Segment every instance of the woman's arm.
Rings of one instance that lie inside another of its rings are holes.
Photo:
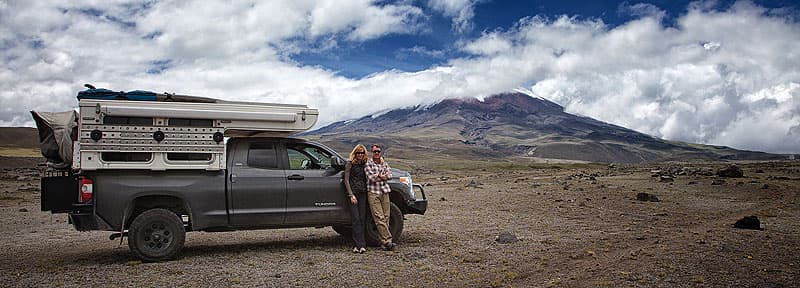
[[[351,162],[347,161],[345,167],[345,181],[346,193],[348,196],[352,196],[354,195],[351,188],[350,183],[350,178]]]

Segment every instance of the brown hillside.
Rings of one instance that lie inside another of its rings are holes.
[[[39,143],[38,140],[38,133],[35,128],[27,127],[0,127],[0,146],[24,147],[27,148],[38,148]]]

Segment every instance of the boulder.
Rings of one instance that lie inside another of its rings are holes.
[[[507,232],[501,232],[497,237],[496,235],[495,241],[502,244],[508,244],[513,243],[519,241],[519,240],[515,235],[511,233],[506,231]]]
[[[465,185],[465,187],[482,188],[483,188],[482,186],[483,184],[482,183],[475,180],[471,180],[468,184]]]
[[[759,230],[763,230],[761,227],[759,219],[755,216],[748,216],[739,220],[734,224],[734,228],[745,229]]]
[[[743,171],[742,169],[734,165],[730,165],[730,166],[723,168],[722,168],[717,171],[717,175],[721,177],[736,178],[740,178],[744,176]]]
[[[641,192],[637,194],[636,198],[638,201],[655,202],[660,202],[656,195],[651,194],[642,192]]]

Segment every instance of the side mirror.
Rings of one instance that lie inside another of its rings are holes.
[[[346,165],[345,160],[340,157],[336,156],[331,156],[330,162],[332,167],[338,170],[343,170],[345,166]]]

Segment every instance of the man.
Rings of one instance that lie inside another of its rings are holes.
[[[368,199],[373,218],[380,236],[382,250],[393,250],[395,245],[392,241],[392,236],[389,229],[390,207],[390,201],[389,194],[391,191],[387,181],[392,178],[392,176],[390,168],[381,155],[382,149],[378,143],[371,146],[372,157],[367,163],[365,169],[365,173],[367,177]]]

